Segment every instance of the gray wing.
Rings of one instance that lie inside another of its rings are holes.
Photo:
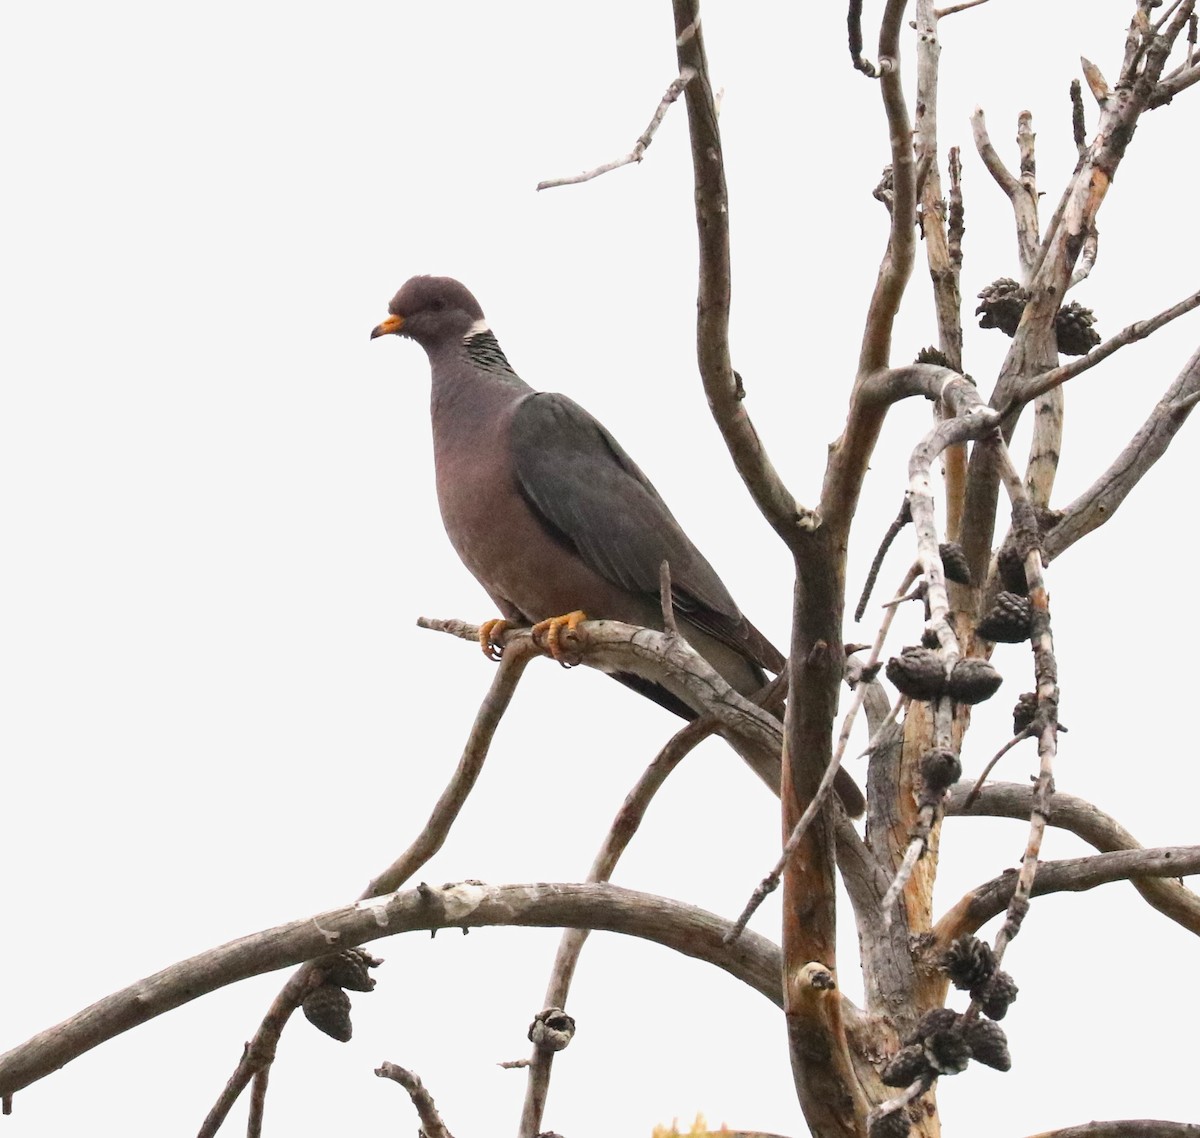
[[[571,547],[594,571],[634,595],[658,597],[660,562],[669,561],[674,604],[691,622],[772,671],[782,663],[778,653],[746,620],[716,572],[689,539],[649,480],[605,428],[573,400],[559,394],[538,392],[522,399],[511,424],[514,464],[521,493],[557,540]]]

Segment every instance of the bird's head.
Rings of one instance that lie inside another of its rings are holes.
[[[458,281],[448,277],[416,276],[407,281],[392,299],[388,307],[389,316],[371,331],[371,340],[390,333],[412,338],[428,351],[447,343],[464,340],[485,326],[482,309],[472,294]]]

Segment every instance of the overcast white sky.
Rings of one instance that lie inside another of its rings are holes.
[[[458,275],[477,293],[513,363],[533,385],[570,393],[604,421],[648,472],[756,624],[785,644],[790,591],[785,554],[747,501],[709,419],[695,372],[692,199],[682,107],[674,108],[643,164],[580,187],[533,193],[539,179],[575,172],[627,152],[675,71],[668,3],[576,4],[9,4],[0,41],[3,155],[3,416],[0,422],[0,741],[1,1051],[134,979],[233,937],[346,902],[415,835],[451,769],[493,668],[470,646],[414,628],[417,615],[487,618],[492,607],[445,542],[433,497],[424,355],[411,343],[367,341],[395,288],[417,271]],[[766,445],[801,500],[815,500],[827,443],[837,435],[887,221],[870,192],[888,155],[876,88],[845,62],[843,6],[711,3],[704,12],[727,152],[735,249],[733,353]],[[1022,992],[1007,1022],[1016,1067],[1007,1077],[976,1068],[939,1088],[947,1133],[1006,1138],[1096,1117],[1194,1117],[1195,940],[1117,886],[1038,902],[1007,960]],[[1058,785],[1116,813],[1145,844],[1192,844],[1200,781],[1179,662],[1198,629],[1190,593],[1197,427],[1192,423],[1117,518],[1049,571],[1066,723]],[[385,1057],[420,1072],[459,1138],[516,1130],[525,1077],[495,1063],[524,1055],[558,934],[485,930],[382,941],[378,991],[355,999],[353,1043],[339,1046],[298,1021],[285,1037],[271,1080],[267,1133],[413,1132],[407,1096],[370,1073]],[[586,950],[570,1005],[581,1030],[557,1068],[545,1125],[570,1137],[645,1133],[675,1117],[802,1135],[777,1012],[724,974],[637,941],[595,937]],[[431,881],[579,880],[624,795],[675,722],[595,673],[533,665],[451,841],[421,876]],[[944,22],[942,145],[963,144],[967,201],[965,294],[1016,268],[1008,207],[971,150],[967,115],[978,102],[1010,163],[1017,112],[1034,111],[1041,183],[1052,203],[1074,162],[1066,91],[1082,52],[1115,77],[1132,0],[1001,0]],[[195,1132],[284,976],[274,974],[210,996],[109,1043],[17,1096],[8,1138],[118,1131],[131,1137]],[[1108,335],[1196,288],[1193,177],[1200,95],[1148,116],[1101,214],[1101,261],[1078,294]],[[733,916],[773,859],[778,816],[771,800],[726,749],[712,743],[671,778],[617,878]],[[1131,435],[1197,343],[1195,315],[1071,385],[1059,505],[1090,483]],[[901,496],[906,455],[928,423],[927,407],[899,407],[874,460],[851,558],[854,588]],[[939,905],[1018,860],[1023,826],[949,822]],[[977,717],[963,760],[974,773],[1004,740],[1014,696],[1031,685],[1027,650],[999,649],[1006,687]],[[900,363],[932,339],[927,285],[919,267],[894,345]],[[1008,341],[969,327],[966,368],[987,387]],[[845,915],[841,982],[854,991],[856,947]],[[1025,779],[1033,748],[1009,755],[1000,776]],[[1083,853],[1074,839],[1052,832],[1046,857]],[[919,635],[915,611],[900,621],[895,648]],[[907,565],[903,549],[884,568],[885,592]],[[767,905],[754,926],[774,937],[779,907]]]

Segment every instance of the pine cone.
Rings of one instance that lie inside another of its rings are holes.
[[[972,992],[972,996],[980,1000],[983,1013],[995,1021],[1003,1019],[1011,1003],[1015,1001],[1019,989],[1008,973],[997,970],[980,989]]]
[[[996,968],[994,953],[987,943],[968,933],[956,939],[944,954],[938,967],[948,975],[955,988],[966,991],[978,988],[992,976]]]
[[[561,1051],[571,1042],[577,1025],[573,1018],[557,1007],[552,1007],[539,1012],[529,1027],[528,1038],[541,1051]]]
[[[931,1072],[931,1068],[920,1044],[911,1044],[900,1049],[887,1063],[882,1070],[880,1076],[885,1085],[893,1087],[907,1087],[920,1077]]]
[[[377,983],[368,973],[368,969],[376,967],[383,961],[358,948],[347,948],[318,959],[314,963],[325,972],[325,982],[345,989],[363,992],[371,992]]]
[[[318,1029],[338,1041],[347,1042],[352,1038],[352,1027],[350,1017],[351,1000],[341,988],[333,984],[325,983],[314,989],[303,999],[302,1006],[305,1017]]]
[[[1093,347],[1100,343],[1102,337],[1092,328],[1096,318],[1093,312],[1074,300],[1060,308],[1056,316],[1055,328],[1058,352],[1064,355],[1084,355]]]
[[[886,666],[886,673],[889,679],[903,694],[917,700],[931,700],[941,695],[946,687],[945,670],[936,652],[928,648],[909,647],[903,649],[899,657],[891,657]]]
[[[964,585],[970,585],[971,579],[966,557],[961,545],[957,541],[939,544],[939,553],[942,561],[944,574],[947,580]]]
[[[944,749],[935,749],[924,754],[920,763],[920,773],[925,788],[940,799],[941,794],[961,777],[962,767],[958,755],[952,751]]]
[[[990,1019],[976,1019],[965,1028],[965,1037],[975,1060],[1000,1071],[1008,1071],[1011,1067],[1011,1059],[1005,1034],[998,1024]]]
[[[977,625],[976,632],[979,637],[998,643],[1019,643],[1028,639],[1032,630],[1032,607],[1028,598],[1013,592],[1004,591],[997,594],[993,607]]]
[[[1010,337],[1014,336],[1029,298],[1027,291],[1011,278],[1001,278],[988,285],[978,294],[981,304],[976,310],[976,315],[980,315],[979,326],[983,328],[998,328]]]
[[[954,667],[947,683],[947,692],[958,702],[971,705],[980,703],[993,696],[1002,684],[1002,676],[991,664],[984,660],[975,658],[959,659]]]
[[[904,1107],[872,1118],[869,1124],[868,1134],[870,1138],[907,1138],[911,1130],[911,1125]]]

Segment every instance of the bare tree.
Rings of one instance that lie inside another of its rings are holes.
[[[959,150],[941,151],[938,118],[939,27],[985,0],[936,9],[931,0],[888,0],[869,29],[859,0],[849,2],[847,80],[876,86],[892,157],[875,191],[889,231],[862,329],[857,371],[847,386],[845,427],[829,451],[819,494],[807,501],[784,482],[751,418],[730,350],[731,218],[718,114],[697,2],[673,0],[678,72],[629,154],[538,189],[574,184],[642,160],[676,99],[687,107],[699,249],[696,348],[705,397],[742,481],[794,564],[793,617],[787,677],[753,704],[732,691],[673,629],[667,603],[661,632],[608,622],[582,625],[576,649],[582,664],[658,680],[669,674],[700,716],[662,747],[627,798],[583,883],[410,885],[446,839],[466,802],[526,666],[543,651],[527,630],[512,631],[457,768],[416,840],[349,905],[227,943],[124,988],[0,1056],[0,1090],[7,1112],[17,1092],[120,1033],[234,981],[299,964],[266,1013],[199,1131],[215,1135],[240,1095],[250,1095],[250,1134],[259,1134],[278,1041],[297,1009],[334,1038],[350,1038],[348,991],[371,991],[378,960],[361,945],[405,931],[504,925],[566,929],[530,1039],[521,1138],[541,1134],[554,1056],[572,1041],[569,987],[589,930],[637,935],[722,969],[783,1010],[796,1095],[811,1133],[825,1138],[940,1133],[935,1092],[942,1076],[974,1077],[979,1063],[1006,1071],[1011,1061],[1001,1025],[1021,981],[1001,967],[1037,896],[1131,881],[1151,907],[1200,935],[1200,898],[1177,879],[1200,872],[1200,846],[1144,848],[1114,819],[1083,799],[1055,792],[1060,690],[1046,569],[1113,515],[1169,447],[1200,397],[1200,349],[1182,361],[1152,412],[1084,492],[1061,504],[1053,494],[1060,455],[1070,446],[1063,409],[1065,387],[1096,366],[1200,305],[1199,291],[1102,339],[1090,311],[1066,296],[1100,264],[1099,215],[1143,118],[1164,115],[1200,81],[1195,0],[1132,0],[1120,71],[1107,78],[1087,59],[1063,106],[1079,155],[1073,173],[1042,203],[1032,116],[1020,115],[1015,156],[992,143],[982,109],[971,118],[974,147],[999,191],[1011,202],[1017,266],[979,294],[981,323],[1012,338],[996,375],[966,374],[962,275],[967,204]],[[697,743],[718,732],[782,753],[780,858],[733,923],[687,903],[611,885],[613,870],[664,780]],[[942,822],[948,815],[1029,819],[1020,867],[981,882],[940,913],[933,902]],[[1032,785],[960,778],[972,708],[995,694],[1002,676],[991,660],[996,643],[1028,644],[1027,676],[1008,737],[988,741],[997,763],[1019,747],[1036,755]],[[868,467],[896,405],[919,397],[933,409],[930,429],[908,440],[908,484],[896,486],[894,524],[858,509]],[[897,359],[892,333],[923,248],[934,303],[929,346],[912,362]],[[861,834],[829,791],[860,712],[869,724],[866,829]],[[843,993],[836,935],[839,881],[858,932],[864,999],[860,1006]],[[863,612],[898,555],[903,562],[870,646],[847,645],[847,606]],[[451,1134],[419,1077],[387,1061],[375,1073],[404,1086],[428,1136]],[[1054,1134],[1184,1136],[1194,1125],[1145,1121],[1085,1123]],[[1040,861],[1046,827],[1063,827],[1096,849],[1089,857]],[[778,887],[784,903],[779,945],[745,927],[757,904]],[[850,534],[882,542],[865,589],[848,578]],[[889,643],[896,612],[909,603],[924,610],[919,644]],[[1031,449],[1022,470],[1010,445],[1023,414],[1034,421]],[[425,627],[475,642],[480,630],[458,620],[426,620]],[[910,42],[916,95],[906,97],[900,44]],[[439,1088],[444,1114],[453,1120],[456,1087]],[[1005,916],[990,943],[977,937],[985,922]]]

